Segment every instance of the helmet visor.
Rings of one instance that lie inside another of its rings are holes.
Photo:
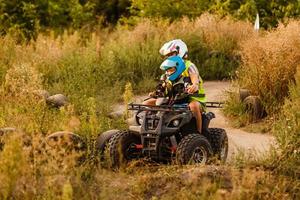
[[[161,64],[160,69],[165,71],[169,69],[177,66],[177,62],[170,60],[166,60]]]

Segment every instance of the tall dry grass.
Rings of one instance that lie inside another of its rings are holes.
[[[293,82],[296,70],[296,67],[300,65],[300,28],[299,30],[300,22],[298,21],[291,21],[287,26],[281,25],[275,30],[257,35],[244,42],[242,46],[242,59],[243,63],[241,67],[238,71],[238,77],[237,81],[240,87],[249,89],[252,94],[260,96],[268,114],[272,115],[278,111],[283,103],[284,99],[288,96],[289,92],[288,86],[290,82]]]
[[[52,149],[46,147],[43,149],[35,142],[26,150],[22,149],[22,141],[16,137],[12,137],[7,143],[3,152],[0,152],[0,180],[2,184],[0,188],[0,195],[1,199],[31,199],[35,198],[42,199],[113,199],[117,198],[124,199],[245,199],[290,199],[294,199],[299,197],[297,190],[298,185],[288,178],[283,176],[277,177],[259,168],[250,168],[238,169],[227,166],[188,166],[184,167],[172,166],[130,166],[117,172],[86,165],[76,166],[70,158],[75,157],[64,157],[68,159],[62,159],[65,152],[56,152]]]

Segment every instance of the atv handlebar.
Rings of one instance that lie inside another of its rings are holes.
[[[154,105],[150,105],[138,104],[131,103],[129,104],[128,105],[128,110],[132,110],[149,111],[158,111],[181,112],[188,111],[190,110],[188,105],[187,104],[181,105],[162,105],[158,106]]]

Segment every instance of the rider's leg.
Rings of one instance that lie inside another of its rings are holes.
[[[143,102],[144,105],[155,105],[156,103],[156,99],[155,98],[151,98]]]
[[[202,116],[201,112],[202,112],[200,107],[200,103],[197,101],[193,101],[189,103],[189,106],[194,115],[196,119],[197,127],[198,132],[201,133],[202,131]]]

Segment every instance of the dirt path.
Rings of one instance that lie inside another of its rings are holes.
[[[210,127],[222,128],[225,129],[228,135],[229,143],[229,153],[228,155],[229,159],[234,157],[239,151],[243,151],[249,155],[259,157],[264,155],[268,151],[272,144],[275,144],[275,139],[272,135],[256,133],[251,133],[238,129],[231,127],[229,122],[227,118],[222,114],[221,109],[217,108],[208,108],[208,110],[216,114],[216,118],[211,121]],[[231,88],[230,82],[218,81],[208,81],[204,83],[205,92],[206,90],[207,101],[224,101],[225,97],[224,92]],[[119,114],[124,112],[124,105],[119,104],[114,107],[114,114],[118,115]],[[137,96],[134,102],[143,102],[141,101],[147,97],[145,96]]]
[[[270,148],[272,144],[275,144],[275,138],[272,136],[267,134],[253,133],[247,132],[240,129],[235,128],[231,127],[229,122],[227,118],[223,114],[220,109],[216,108],[208,108],[208,110],[216,114],[216,118],[211,121],[210,127],[216,127],[225,129],[228,135],[229,141],[229,158],[232,158],[239,150],[244,151],[248,154],[255,156],[262,156],[267,153]],[[207,101],[224,101],[225,97],[225,91],[230,89],[230,82],[221,82],[209,81],[204,83],[204,85],[207,97]]]

